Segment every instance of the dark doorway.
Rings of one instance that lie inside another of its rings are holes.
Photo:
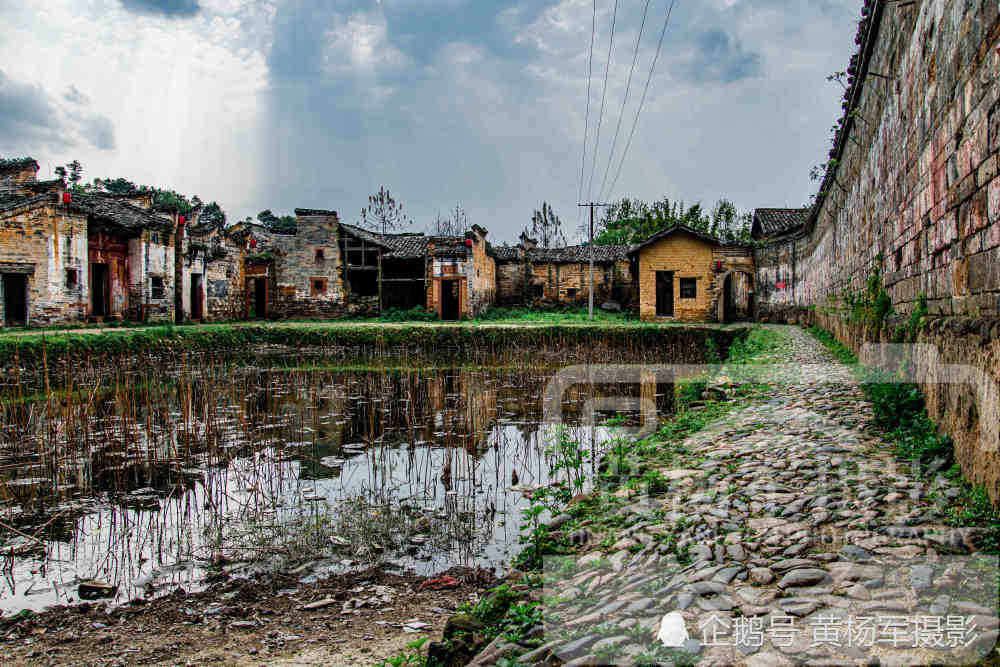
[[[753,316],[753,277],[744,272],[732,272],[725,278],[723,286],[723,296],[722,323],[751,320]]]
[[[459,300],[460,280],[441,280],[441,287],[442,291],[441,314],[441,320],[459,320]]]
[[[90,273],[91,288],[90,311],[92,316],[97,317],[106,317],[110,311],[109,296],[109,268],[107,264],[101,263],[91,264]]]
[[[262,278],[253,279],[253,309],[252,316],[258,318],[267,318],[267,299],[266,280]]]
[[[196,320],[201,320],[204,318],[202,294],[202,274],[191,274],[191,293],[190,297],[191,313],[191,319]]]
[[[656,271],[656,315],[659,317],[669,317],[674,315],[674,291],[673,286],[674,276],[674,272]]]
[[[15,326],[24,326],[27,322],[27,277],[22,274],[3,274],[2,287],[3,291],[4,325],[8,327]]]

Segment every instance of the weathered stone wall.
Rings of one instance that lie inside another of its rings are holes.
[[[192,276],[200,276],[201,286],[202,319],[206,321],[224,321],[244,318],[247,313],[244,268],[245,243],[227,235],[218,227],[206,228],[190,227],[185,230],[182,251],[180,255],[182,282],[182,300],[185,319],[192,317]]]
[[[54,197],[51,205],[25,207],[5,212],[0,218],[0,273],[9,272],[27,275],[28,324],[35,326],[66,323],[85,319],[89,286],[88,277],[87,221],[84,215],[67,213],[58,206]],[[0,327],[5,320],[4,298],[0,298]]]
[[[556,304],[585,305],[589,300],[589,263],[559,263],[553,262],[537,263],[507,260],[497,263],[497,303],[505,306],[528,305],[540,299]],[[635,290],[630,261],[622,260],[614,263],[602,262],[595,263],[594,279],[595,301],[598,305],[608,300],[614,300],[627,307],[635,300]]]
[[[281,317],[339,317],[347,313],[346,297],[338,235],[338,216],[334,211],[298,210],[297,215],[297,232],[291,235],[262,234],[258,250],[272,253],[275,257],[269,278],[274,288],[269,295],[269,314]],[[323,250],[323,260],[317,259],[317,249]],[[315,288],[317,283],[323,285],[322,289]]]
[[[485,234],[473,232],[472,262],[468,269],[468,315],[473,316],[478,315],[492,307],[496,300],[497,285],[496,266],[494,258],[488,254]]]
[[[842,295],[860,293],[872,272],[880,270],[896,314],[912,312],[923,293],[933,316],[971,318],[969,324],[1000,316],[1000,179],[997,174],[1000,131],[1000,8],[996,1],[934,0],[899,5],[869,0],[859,36],[862,48],[851,70],[857,80],[848,96],[848,112],[820,197],[804,235],[783,239],[775,246],[758,250],[761,315],[769,318],[806,318],[834,331],[842,341],[857,349],[867,333],[838,314]],[[999,498],[998,430],[992,421],[980,439],[963,436],[967,422],[979,422],[960,398],[962,390],[938,386],[929,380],[923,386],[932,414],[955,437],[957,456],[970,479],[987,483],[995,501]],[[984,342],[981,334],[956,336],[944,322],[922,335],[922,340],[939,346],[944,359],[985,370],[993,381],[1000,377],[995,361],[995,337]],[[978,415],[996,410],[996,397],[991,405],[978,405]],[[997,329],[986,327],[992,337]]]
[[[525,302],[526,296],[525,277],[529,267],[520,260],[512,261],[506,260],[496,262],[497,272],[497,290],[496,303],[501,306],[514,306],[521,305]]]
[[[145,230],[140,237],[129,240],[129,286],[130,318],[135,320],[162,321],[172,321],[174,316],[174,293],[175,283],[174,268],[175,256],[173,244],[173,234],[168,232]],[[155,293],[153,282],[156,278],[163,281],[162,295]]]

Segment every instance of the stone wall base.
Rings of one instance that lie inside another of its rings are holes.
[[[931,419],[954,440],[956,458],[964,474],[971,482],[985,486],[994,504],[1000,504],[1000,376],[1000,319],[926,317],[911,357]],[[790,307],[769,312],[768,321],[817,326],[830,332],[843,344],[859,354],[866,343],[895,343],[886,330],[875,336],[863,326],[838,314],[811,309]],[[889,365],[889,360],[876,358],[874,363]],[[956,377],[963,378],[964,382],[955,382]]]

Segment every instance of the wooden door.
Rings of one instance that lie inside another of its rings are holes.
[[[656,271],[656,315],[659,317],[668,317],[674,315],[674,290],[673,286],[674,272]]]

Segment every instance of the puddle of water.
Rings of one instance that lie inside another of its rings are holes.
[[[161,369],[139,364],[125,370],[107,369],[99,391],[65,383],[32,401],[30,383],[0,393],[0,609],[6,614],[79,600],[79,582],[94,579],[114,585],[118,602],[201,585],[223,569],[235,576],[252,576],[257,569],[309,559],[298,571],[304,580],[383,560],[429,575],[457,565],[503,568],[517,552],[521,509],[527,506],[526,493],[550,484],[552,428],[541,424],[543,387],[558,368],[469,368],[442,366],[419,369],[324,368],[323,357],[310,358],[306,366],[299,351],[287,354],[292,366],[274,366],[275,354],[240,360],[195,360]],[[613,435],[607,428],[580,424],[586,402],[597,395],[639,395],[640,387],[580,385],[563,395],[563,415],[569,436],[590,452],[597,452]],[[672,393],[673,385],[662,385],[656,391]]]

